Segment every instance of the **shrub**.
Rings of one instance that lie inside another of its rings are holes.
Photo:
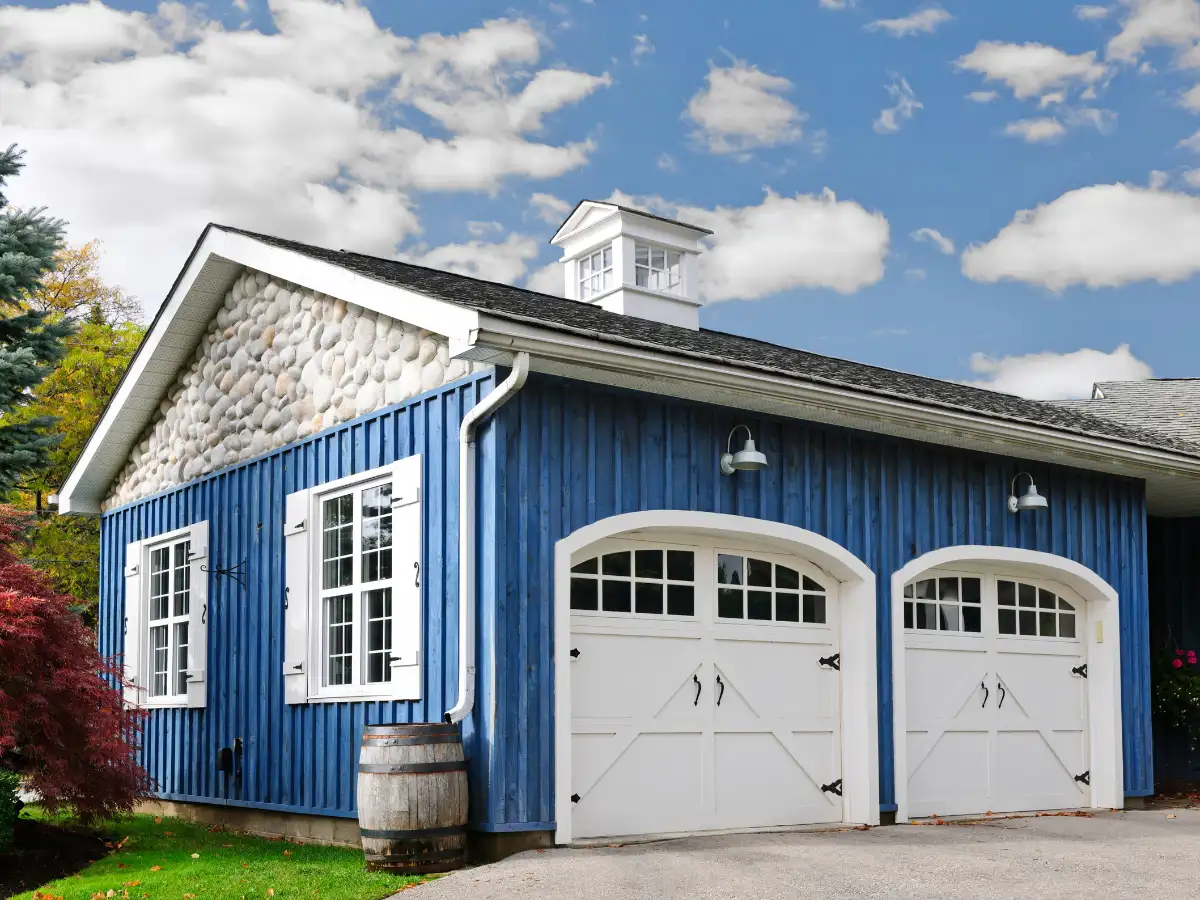
[[[12,841],[14,826],[20,807],[17,794],[20,781],[16,773],[0,769],[0,852],[4,852],[10,845]]]
[[[1156,656],[1152,664],[1153,714],[1160,724],[1172,729],[1183,730],[1187,735],[1191,746],[1195,747],[1200,740],[1200,667],[1195,650],[1178,650]]]
[[[122,674],[113,661],[101,659],[88,629],[71,608],[74,599],[54,592],[42,576],[14,556],[12,549],[25,520],[8,507],[0,507],[0,768],[21,774],[49,811],[67,808],[87,820],[130,810],[149,790],[149,779],[136,759],[136,742],[141,732],[142,712],[124,707],[121,694]]]

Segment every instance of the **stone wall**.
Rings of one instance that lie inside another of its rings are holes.
[[[104,508],[122,505],[246,459],[388,405],[395,404],[471,373],[473,363],[449,359],[446,338],[334,298],[247,269],[235,282],[197,348],[192,363],[184,369],[159,406],[158,418],[148,427],[113,486]]]

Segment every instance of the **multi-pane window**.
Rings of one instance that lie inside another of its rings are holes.
[[[393,585],[391,482],[354,488],[320,500],[321,534],[320,546],[322,684],[326,688],[353,688],[390,682],[392,678]]]
[[[1074,639],[1076,635],[1076,612],[1075,606],[1045,587],[1009,580],[997,580],[998,628],[1000,634],[1036,637],[1057,637]]]
[[[718,553],[717,558],[717,617],[723,619],[737,619],[816,624],[825,624],[827,615],[827,594],[824,586],[812,578],[791,567],[764,559],[736,554]]]
[[[641,243],[635,243],[635,282],[636,286],[654,290],[678,293],[681,289],[681,253]]]
[[[977,577],[944,576],[936,578],[921,579],[904,587],[904,627],[908,629],[949,632],[978,633],[982,631],[981,608],[981,579]]]
[[[149,555],[150,567],[149,575],[150,585],[148,624],[148,691],[151,698],[169,699],[187,696],[189,655],[190,571],[190,540],[185,539],[151,548]]]
[[[579,300],[585,300],[611,289],[613,285],[613,256],[611,244],[589,255],[582,258],[578,261],[579,281]]]
[[[689,616],[695,615],[695,556],[692,550],[650,548],[613,551],[586,559],[571,568],[570,609],[580,611],[599,611],[607,613],[631,613],[648,615]]]

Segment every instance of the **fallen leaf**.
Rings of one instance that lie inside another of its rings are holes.
[[[248,863],[243,861],[242,863],[242,867],[245,868],[249,867],[248,866]]]
[[[1167,813],[1166,818],[1172,819],[1177,818],[1177,815],[1172,813],[1173,814],[1168,814]]]
[[[157,865],[150,867],[150,871],[155,872],[160,871],[162,867],[158,865]]]
[[[141,880],[133,880],[135,881],[124,882],[123,885],[125,887],[135,887],[141,884]]]
[[[225,848],[231,848],[234,846],[231,844],[223,844],[222,847]]]
[[[174,833],[170,831],[164,831],[163,834],[166,837],[172,837]]]
[[[191,853],[191,858],[195,859],[199,859],[201,854],[197,853]]]
[[[268,888],[266,894],[267,892],[267,896],[274,896],[274,892],[273,888]]]
[[[127,866],[126,864],[122,863],[118,863],[117,866],[120,869],[126,868]]]
[[[153,821],[154,821],[154,824],[162,824],[163,820],[163,816],[156,816]]]
[[[291,857],[293,853],[289,850],[284,850],[282,854],[286,857]]]
[[[114,897],[116,894],[115,890],[111,889],[109,889],[106,894],[106,897]]]

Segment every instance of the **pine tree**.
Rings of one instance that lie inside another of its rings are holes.
[[[46,431],[56,423],[52,417],[40,417],[19,423],[5,422],[6,414],[32,400],[31,389],[37,386],[64,353],[64,339],[74,331],[66,321],[47,321],[47,313],[29,309],[27,299],[39,288],[44,275],[53,268],[55,253],[62,247],[64,222],[47,216],[43,208],[24,210],[9,208],[2,188],[22,167],[22,152],[14,145],[0,152],[0,492],[16,485],[22,474],[45,463],[48,450],[57,442],[57,436]]]

